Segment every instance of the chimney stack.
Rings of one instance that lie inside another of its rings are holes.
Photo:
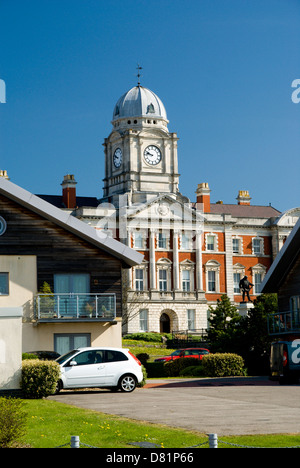
[[[74,175],[68,174],[64,176],[64,179],[61,184],[62,186],[62,194],[63,204],[64,204],[66,208],[72,209],[76,208],[77,204],[76,203],[76,186],[77,182],[75,180]]]
[[[198,184],[197,191],[196,189],[197,199],[197,204],[202,204],[203,206],[203,212],[206,213],[210,213],[210,193],[211,191],[209,187],[209,184],[205,182],[205,183]]]
[[[8,180],[10,180],[7,173],[7,170],[0,170],[0,177],[2,177]]]
[[[238,205],[250,205],[250,202],[251,198],[249,194],[249,191],[244,190],[240,190],[237,198],[238,202]]]

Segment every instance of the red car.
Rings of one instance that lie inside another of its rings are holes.
[[[203,348],[187,348],[183,349],[179,349],[175,351],[168,356],[165,356],[161,358],[155,359],[155,362],[166,362],[180,358],[191,358],[202,359],[204,355],[206,355],[210,353],[211,352],[207,349]]]

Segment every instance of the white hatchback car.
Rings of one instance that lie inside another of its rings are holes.
[[[80,348],[70,351],[55,360],[60,364],[61,372],[61,377],[57,386],[57,394],[61,389],[82,388],[94,387],[99,388],[105,388],[109,387],[114,390],[120,389],[124,392],[132,392],[143,379],[142,367],[140,362],[128,349],[116,348],[96,348],[91,347],[87,348]]]

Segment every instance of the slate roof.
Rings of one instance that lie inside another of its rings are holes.
[[[264,218],[278,217],[282,213],[271,206],[249,205],[227,204],[211,204],[211,214],[230,214],[234,217]]]

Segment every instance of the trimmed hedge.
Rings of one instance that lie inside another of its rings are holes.
[[[161,343],[162,341],[162,337],[171,338],[172,338],[172,334],[166,334],[168,333],[162,334],[154,332],[137,332],[139,333],[135,333],[129,334],[124,336],[123,339],[128,339],[133,340],[144,341]]]
[[[213,377],[236,376],[242,376],[246,374],[246,371],[244,367],[244,361],[242,357],[236,354],[226,353],[217,353],[213,354],[209,354],[204,356],[202,360],[204,375],[208,377]]]
[[[24,360],[22,363],[22,373],[21,386],[22,392],[25,398],[43,398],[55,393],[57,383],[60,377],[60,367],[58,363],[54,361],[41,361],[37,359],[35,360]]]
[[[179,358],[172,361],[167,362],[164,364],[166,376],[175,377],[180,375],[180,372],[184,369],[188,367],[193,366],[201,365],[201,361],[197,359],[193,358]]]

